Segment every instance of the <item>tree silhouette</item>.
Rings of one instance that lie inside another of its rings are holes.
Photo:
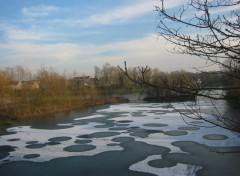
[[[233,100],[238,103],[240,102],[240,7],[239,9],[240,1],[238,0],[191,0],[176,11],[165,8],[166,2],[165,0],[160,0],[160,6],[155,6],[155,10],[158,14],[158,23],[157,28],[160,36],[173,45],[171,52],[196,56],[207,61],[206,67],[213,65],[220,67],[218,71],[209,71],[207,72],[202,69],[196,68],[199,72],[208,74],[225,75],[229,80],[230,84],[223,87],[211,87],[207,86],[202,82],[194,78],[190,81],[183,75],[169,84],[163,82],[156,84],[146,79],[146,75],[150,70],[149,66],[143,67],[136,67],[138,74],[129,74],[126,64],[124,68],[120,68],[128,77],[131,80],[139,84],[144,84],[157,89],[165,89],[177,92],[183,94],[187,94],[209,98],[214,106],[213,100]],[[226,115],[222,115],[214,105],[215,110],[212,114],[216,120],[215,124],[231,130],[240,132],[240,124],[236,120],[227,118]],[[208,120],[203,117],[200,108],[186,107],[186,109],[194,115],[194,117],[186,115],[182,112],[181,115],[196,119]]]

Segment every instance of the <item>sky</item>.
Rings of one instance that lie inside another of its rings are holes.
[[[90,74],[94,74],[94,66],[100,67],[105,63],[109,63],[114,66],[118,65],[123,66],[125,60],[130,67],[138,66],[146,66],[157,67],[164,71],[173,71],[183,69],[194,72],[193,67],[204,65],[204,61],[198,58],[185,55],[179,55],[168,52],[173,46],[168,43],[162,38],[158,36],[157,26],[158,24],[157,18],[158,14],[155,10],[154,6],[159,5],[160,0],[0,0],[0,68],[12,67],[20,65],[31,70],[38,69],[43,64],[48,67],[52,67],[59,71],[77,71],[81,73]],[[173,10],[188,0],[175,1],[177,0],[168,0],[166,6],[167,9]]]

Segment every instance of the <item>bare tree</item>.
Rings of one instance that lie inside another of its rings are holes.
[[[150,67],[137,67],[136,70],[139,74],[129,74],[126,64],[121,70],[127,75],[129,79],[140,84],[144,84],[154,88],[171,90],[179,93],[205,97],[209,98],[213,103],[213,100],[220,100],[233,99],[239,102],[240,96],[240,7],[239,9],[240,1],[238,0],[190,0],[187,4],[183,5],[176,11],[174,11],[165,7],[165,0],[160,0],[160,6],[155,6],[155,10],[158,14],[158,24],[157,28],[160,36],[173,45],[171,52],[196,56],[207,61],[207,67],[214,65],[219,67],[219,71],[209,71],[207,72],[202,69],[195,68],[202,73],[213,74],[225,74],[233,83],[223,87],[209,87],[200,82],[199,80],[194,78],[190,81],[186,76],[182,76],[169,83],[164,82],[164,80],[157,84],[145,78],[150,70]],[[220,113],[216,107],[215,110],[212,114],[216,120],[215,124],[236,131],[240,132],[240,124],[233,119],[229,119],[225,115]],[[197,107],[186,107],[186,109],[194,115],[194,119],[198,119],[207,120],[201,115],[201,110]],[[186,118],[186,114],[181,113]],[[225,96],[227,92],[229,96]]]
[[[240,0],[190,0],[189,3],[180,7],[179,11],[172,13],[168,12],[164,4],[165,4],[164,0],[161,0],[161,6],[154,6],[159,15],[159,24],[157,27],[160,35],[172,44],[174,44],[173,52],[180,54],[186,54],[198,56],[208,61],[209,64],[219,65],[219,72],[227,74],[232,77],[240,78],[240,72],[239,68],[240,58],[240,8],[239,10]],[[231,87],[235,89],[240,87]],[[169,26],[173,23],[173,27]]]

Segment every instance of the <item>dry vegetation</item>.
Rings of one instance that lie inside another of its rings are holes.
[[[154,88],[131,81],[117,66],[112,66],[107,63],[100,68],[95,66],[95,77],[83,76],[76,76],[76,74],[60,74],[52,68],[47,68],[43,65],[34,75],[29,69],[18,66],[11,68],[5,68],[4,70],[0,70],[0,123],[9,124],[11,120],[29,118],[37,116],[41,116],[50,113],[65,111],[75,109],[90,107],[98,105],[122,102],[126,102],[126,99],[113,97],[112,95],[117,95],[129,93],[143,93],[147,96],[173,96],[177,94],[176,92],[168,88],[169,86],[177,86],[182,87],[182,92],[187,88],[183,86],[185,82],[191,85],[196,85],[198,80],[201,80],[201,85],[212,86],[223,86],[223,83],[227,82],[224,77],[219,75],[211,77],[202,73],[191,73],[183,71],[178,71],[169,73],[163,72],[157,68],[148,68],[147,73],[143,76],[152,84],[167,88]],[[139,72],[139,67],[128,68],[128,73],[134,78],[141,76]]]
[[[0,119],[1,123],[5,124],[9,124],[11,120],[18,119],[27,118],[44,115],[50,113],[64,111],[73,109],[84,108],[99,105],[112,103],[116,103],[126,101],[126,99],[108,96],[100,89],[99,89],[95,83],[86,83],[84,79],[86,77],[78,77],[81,78],[77,81],[65,75],[61,75],[57,73],[54,69],[47,69],[43,67],[33,76],[29,70],[24,68],[20,66],[16,66],[15,68],[6,68],[4,71],[0,69]]]

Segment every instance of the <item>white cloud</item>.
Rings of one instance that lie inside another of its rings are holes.
[[[189,70],[191,67],[204,65],[204,61],[198,58],[194,58],[187,55],[179,55],[168,53],[165,49],[173,47],[169,45],[166,45],[165,41],[160,39],[158,41],[156,35],[149,35],[140,39],[111,43],[103,45],[83,45],[68,43],[38,45],[34,44],[20,44],[20,43],[4,45],[0,45],[0,52],[6,50],[11,51],[11,54],[1,57],[0,62],[4,60],[9,62],[5,65],[1,63],[2,67],[17,64],[32,68],[32,67],[39,68],[40,64],[44,63],[57,69],[75,70],[77,69],[88,74],[92,74],[95,65],[100,66],[107,62],[113,65],[122,65],[125,60],[129,66],[143,66],[148,65],[154,67],[158,67],[164,71],[171,71],[179,69],[184,69]]]
[[[29,31],[17,30],[12,29],[7,31],[7,37],[9,41],[30,41],[34,40],[38,41],[42,40],[47,37],[49,36],[49,35],[42,33],[37,33],[33,31]]]
[[[47,66],[51,66],[61,71],[65,68],[71,70],[71,64],[73,63],[74,59],[79,57],[77,56],[81,55],[81,52],[80,47],[74,44],[62,43],[64,44],[47,44],[41,45],[24,43],[22,44],[18,43],[12,44],[14,43],[10,44],[0,45],[0,53],[3,53],[7,51],[7,53],[3,55],[0,60],[1,66],[2,68],[11,66],[20,65],[32,69],[30,70],[35,70],[39,68],[41,64],[45,64]]]
[[[117,23],[125,21],[127,21],[133,18],[145,14],[143,13],[148,13],[152,11],[153,11],[153,7],[152,3],[148,3],[150,2],[146,3],[131,6],[123,7],[109,11],[103,14],[95,14],[84,20],[87,22],[91,24],[104,24]]]
[[[158,6],[160,1],[158,0],[144,0],[138,1],[140,0],[136,1],[135,2],[135,3],[130,5],[116,8],[115,9],[107,10],[104,12],[99,12],[79,21],[81,23],[87,24],[90,25],[105,25],[119,23],[126,22],[142,15],[153,12],[156,8],[153,6]],[[169,0],[164,4],[166,4],[166,8],[172,8],[177,6],[181,4],[187,0],[184,0],[180,2],[173,0]]]
[[[207,9],[210,11],[210,14],[218,15],[219,14],[226,13],[224,14],[229,13],[233,11],[239,11],[239,4],[235,5],[229,6],[220,6],[212,8]],[[226,3],[223,1],[222,1],[222,2]],[[230,3],[232,2],[230,1],[229,1]]]
[[[122,65],[124,61],[128,61],[127,62],[129,66],[143,66],[147,65],[153,67],[157,67],[164,71],[171,71],[183,69],[188,70],[195,71],[191,68],[205,65],[205,61],[199,58],[186,55],[181,55],[170,53],[166,49],[171,50],[173,46],[169,44],[162,38],[158,38],[158,36],[154,34],[151,34],[143,38],[134,40],[112,43],[108,45],[101,46],[96,50],[101,51],[113,51],[118,54],[113,55],[115,56],[98,56],[94,57],[94,62],[92,62],[96,64],[99,63],[100,67],[102,63],[107,62],[114,65]]]
[[[33,17],[46,16],[50,15],[50,14],[58,11],[59,9],[58,7],[54,6],[38,5],[40,6],[26,7],[22,8],[22,13],[24,16]]]
[[[3,32],[1,37],[3,37],[4,38],[6,43],[14,43],[18,42],[22,43],[41,42],[45,41],[46,42],[51,41],[55,41],[67,36],[69,34],[63,33],[59,33],[49,30],[42,30],[42,29],[35,26],[34,25],[29,28],[24,30],[12,25],[5,25],[0,23],[0,26]]]
[[[91,14],[91,15],[83,18],[74,16],[68,16],[64,19],[60,18],[49,19],[49,23],[66,25],[81,25],[81,27],[86,26],[106,25],[126,23],[136,19],[136,18],[140,17],[149,13],[158,14],[154,11],[156,6],[160,6],[160,0],[132,0],[128,5],[116,7],[112,9],[107,7],[104,9],[99,10],[95,8],[89,8],[86,14]],[[61,10],[65,10],[67,9],[60,8],[53,6],[45,6],[41,5],[37,6],[28,8],[23,8],[22,12],[26,15],[32,17],[42,16],[46,16],[54,12]],[[165,3],[165,7],[167,9],[176,7],[184,3],[189,0],[174,1],[176,0],[167,0]],[[69,9],[67,13],[72,13]],[[83,11],[80,8],[79,11]]]

